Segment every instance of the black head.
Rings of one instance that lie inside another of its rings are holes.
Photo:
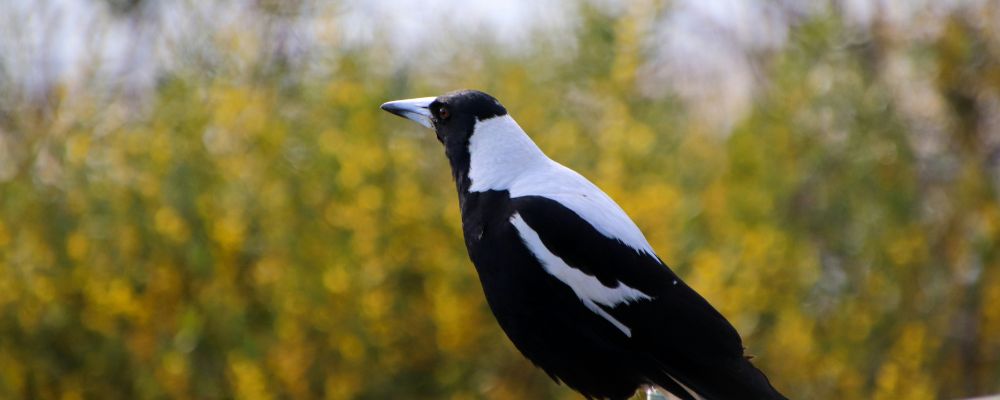
[[[433,123],[438,138],[444,145],[466,143],[474,130],[476,122],[507,114],[506,109],[493,97],[483,92],[472,90],[463,90],[445,94],[436,98],[429,106]]]
[[[387,102],[380,107],[394,114],[410,119],[427,127],[435,129],[438,140],[448,148],[468,143],[469,138],[473,134],[476,122],[507,114],[506,109],[493,97],[483,92],[474,90],[462,90],[444,94],[435,98],[420,98]]]

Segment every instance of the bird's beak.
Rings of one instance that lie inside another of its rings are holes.
[[[381,105],[381,109],[416,122],[428,128],[433,128],[429,107],[436,97],[425,97],[410,99],[393,101],[387,102]]]

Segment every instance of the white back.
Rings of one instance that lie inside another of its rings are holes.
[[[655,253],[640,230],[621,208],[606,194],[580,174],[548,158],[509,115],[478,121],[469,143],[470,161],[469,177],[471,181],[470,192],[481,192],[491,190],[508,190],[511,198],[527,196],[540,196],[556,201],[573,211],[589,223],[602,234],[610,238],[617,239],[637,251],[644,252],[655,257]]]

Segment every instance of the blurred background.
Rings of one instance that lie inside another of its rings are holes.
[[[547,154],[589,177],[619,201],[644,231],[660,256],[736,325],[756,362],[790,398],[956,399],[1000,392],[1000,2],[987,0],[698,1],[521,0],[507,2],[256,0],[0,0],[0,398],[53,399],[577,399],[519,356],[490,315],[462,241],[456,197],[444,153],[430,131],[378,110],[384,101],[474,87],[496,95]]]

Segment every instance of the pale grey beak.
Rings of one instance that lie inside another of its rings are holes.
[[[424,97],[411,99],[393,101],[387,102],[381,105],[381,109],[416,122],[428,128],[433,128],[429,107],[436,97]]]

